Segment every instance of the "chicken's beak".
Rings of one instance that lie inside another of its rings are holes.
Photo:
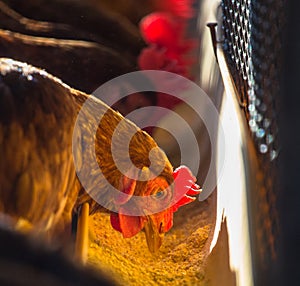
[[[160,231],[161,226],[157,226],[154,222],[151,217],[148,216],[148,220],[145,224],[144,229],[146,237],[147,244],[150,252],[153,253],[157,252],[160,247],[161,246],[163,241],[164,233]]]

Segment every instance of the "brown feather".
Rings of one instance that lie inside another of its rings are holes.
[[[49,38],[45,37],[31,36],[0,29],[0,55],[3,57],[12,58],[19,61],[29,63],[35,66],[46,70],[53,75],[60,78],[67,84],[75,88],[88,92],[92,92],[105,82],[119,75],[133,71],[135,68],[134,64],[130,63],[126,58],[117,51],[98,43],[85,41]]]
[[[74,98],[67,92],[65,87],[56,79],[42,71],[20,63],[9,60],[1,59],[0,64],[1,77],[0,82],[0,112],[1,140],[0,151],[1,155],[0,176],[1,185],[0,189],[1,211],[8,214],[17,219],[21,217],[29,221],[39,229],[44,230],[56,223],[62,213],[70,192],[77,192],[74,187],[75,179],[75,172],[72,159],[71,140],[73,124],[77,114]]]
[[[52,0],[30,0],[26,1],[12,0],[4,0],[3,2],[15,13],[13,18],[11,15],[7,20],[7,7],[3,9],[3,3],[2,6],[3,15],[1,15],[0,24],[2,28],[22,33],[37,36],[44,36],[49,38],[76,39],[89,41],[99,43],[118,51],[127,57],[134,59],[145,45],[137,26],[133,25],[127,18],[120,14],[112,13],[104,9],[97,9],[94,5],[89,5],[88,1]],[[25,24],[29,22],[28,20],[36,20],[35,25],[24,25],[24,20],[20,23],[25,16]]]

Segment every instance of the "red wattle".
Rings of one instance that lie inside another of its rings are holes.
[[[116,230],[120,232],[122,232],[120,224],[119,215],[118,213],[111,213],[110,216],[110,220],[112,227]]]

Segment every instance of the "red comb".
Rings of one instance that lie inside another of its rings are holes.
[[[167,13],[160,12],[162,13],[152,13],[146,16],[141,20],[140,25],[140,30],[146,42],[150,44],[156,44],[163,47],[170,47],[179,41],[179,37],[181,36],[178,32],[179,25],[172,16]]]
[[[141,20],[139,25],[141,33],[143,37],[148,44],[154,44],[161,48],[164,47],[169,57],[177,59],[190,51],[196,47],[197,43],[196,39],[189,39],[185,37],[185,31],[187,27],[187,23],[183,21],[178,21],[178,19],[168,13],[157,12],[159,13],[152,13],[146,16]]]
[[[195,11],[192,6],[193,6],[194,0],[155,0],[155,4],[158,10],[167,11],[171,13],[175,16],[187,19],[192,18],[195,13]]]
[[[195,200],[197,198],[191,196],[199,194],[201,191],[200,186],[195,183],[196,179],[191,172],[188,167],[184,166],[179,166],[173,173],[175,189],[174,194],[174,199],[175,203],[172,208],[174,212],[180,207],[189,203]]]
[[[187,22],[168,12],[155,12],[157,13],[152,13],[144,17],[140,22],[140,31],[143,37],[149,46],[142,50],[138,58],[138,65],[141,70],[162,70],[178,74],[191,79],[189,67],[196,62],[196,56],[191,52],[196,50],[197,43],[195,39],[189,39],[185,37],[187,26]]]
[[[155,45],[151,45],[150,47],[144,48],[138,58],[138,62],[140,69],[145,70],[162,70],[175,73],[183,76],[187,76],[187,69],[185,65],[180,63],[180,61],[174,57],[172,58],[167,55],[167,52],[165,48],[159,48],[159,47]]]

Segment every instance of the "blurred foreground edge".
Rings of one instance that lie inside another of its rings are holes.
[[[300,59],[299,55],[300,45],[300,37],[299,39],[300,27],[298,3],[296,0],[286,1],[287,13],[287,26],[285,36],[283,78],[282,84],[283,88],[280,94],[280,99],[282,106],[282,120],[280,128],[280,135],[282,143],[282,158],[280,168],[280,178],[284,188],[279,197],[279,217],[281,229],[279,240],[279,258],[276,272],[272,273],[277,279],[275,285],[294,285],[299,284],[300,278],[300,271],[299,273],[300,263],[299,257],[300,249],[300,216],[299,212],[300,202],[300,193],[299,189],[300,177],[300,170],[299,166],[300,158],[300,115],[299,111],[300,101],[300,86],[299,82],[300,76]]]
[[[96,285],[112,286],[116,284],[110,278],[99,269],[95,270],[88,267],[81,266],[60,253],[48,248],[39,241],[11,230],[0,227],[0,285],[3,286],[46,286],[87,285],[91,286]]]

